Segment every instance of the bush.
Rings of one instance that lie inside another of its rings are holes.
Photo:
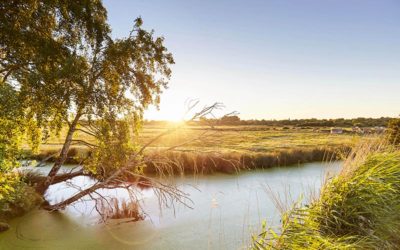
[[[0,178],[0,219],[3,219],[18,216],[32,209],[42,202],[42,197],[36,193],[34,189],[28,185],[22,180],[18,174],[13,173],[9,173],[5,174],[3,172]]]
[[[400,119],[392,119],[388,124],[388,141],[394,145],[400,145]]]

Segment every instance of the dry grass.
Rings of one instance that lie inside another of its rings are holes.
[[[101,216],[103,221],[106,221],[110,219],[130,219],[136,221],[143,220],[144,216],[141,211],[140,207],[137,202],[121,200],[123,201],[119,202],[117,198],[112,198],[109,202],[102,199],[97,202],[96,207],[97,211]]]
[[[262,153],[273,152],[281,150],[314,148],[321,147],[335,147],[345,145],[356,145],[360,139],[360,135],[350,134],[342,134],[334,135],[327,133],[314,131],[313,129],[286,129],[274,127],[262,126],[221,126],[210,132],[213,136],[209,136],[202,140],[197,140],[178,148],[185,151],[210,152],[227,152],[250,153]],[[187,126],[155,143],[152,147],[159,149],[176,145],[195,137],[204,132],[208,128],[195,126]],[[146,142],[166,128],[160,127],[153,127],[149,126],[144,128],[140,138],[140,142]]]
[[[320,147],[322,148],[296,149],[266,153],[247,153],[231,152],[227,153],[211,152],[207,153],[197,152],[179,152],[157,153],[157,151],[152,152],[146,157],[149,157],[148,163],[144,173],[162,173],[171,175],[176,174],[192,173],[203,174],[210,174],[215,172],[228,173],[234,173],[241,170],[256,169],[264,169],[279,166],[284,166],[319,161],[329,161],[339,159],[342,152],[348,151],[349,147],[342,147],[335,149]]]
[[[257,126],[221,126],[217,127],[212,130],[208,127],[194,126],[185,126],[153,143],[148,149],[163,149],[178,145],[184,144],[176,149],[184,151],[209,152],[227,152],[250,153],[261,153],[272,152],[281,150],[313,148],[322,147],[334,147],[346,145],[349,146],[357,144],[361,136],[354,134],[347,133],[343,134],[331,134],[324,132],[313,131],[315,129],[295,129],[297,128],[284,129],[279,127]],[[163,126],[153,126],[147,125],[141,130],[139,138],[139,144],[143,145],[152,139],[157,135],[165,131],[169,127]],[[60,149],[63,142],[65,131],[62,131],[60,136],[53,136],[44,144],[40,148],[40,152],[55,152]],[[78,131],[75,137],[85,141],[93,142],[89,136]],[[192,140],[205,132],[208,131],[208,136]],[[77,153],[82,150],[82,147],[73,146],[79,151]]]
[[[335,135],[310,129],[281,128],[264,126],[220,126],[211,130],[207,127],[195,126],[184,126],[176,131],[163,137],[152,144],[146,149],[145,156],[154,161],[147,164],[146,173],[154,173],[160,170],[169,173],[208,173],[217,172],[232,173],[242,169],[265,168],[333,159],[338,157],[341,153],[359,142],[362,137],[358,135],[348,133]],[[40,147],[40,152],[32,158],[39,160],[54,161],[55,157],[60,149],[63,138],[64,130],[60,135],[51,137],[48,142]],[[80,164],[90,153],[87,147],[73,146],[68,154],[67,163]],[[164,126],[148,126],[144,127],[140,134],[139,144],[143,145],[168,128]],[[76,138],[91,141],[88,136],[77,131]],[[173,150],[169,150],[172,146]]]

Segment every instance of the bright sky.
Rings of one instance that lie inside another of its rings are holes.
[[[338,118],[396,116],[400,115],[400,0],[394,0],[167,0],[104,0],[114,37],[127,36],[135,18],[141,15],[146,29],[155,29],[156,34],[164,36],[167,48],[173,53],[176,63],[173,67],[173,75],[168,89],[162,94],[160,111],[150,110],[144,115],[148,119],[178,119],[183,116],[185,100],[198,99],[204,104],[210,104],[217,101],[225,104],[227,112],[234,110],[240,112],[241,119]]]

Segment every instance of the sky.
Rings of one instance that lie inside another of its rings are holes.
[[[142,16],[145,29],[154,29],[156,35],[165,37],[165,45],[174,56],[176,64],[172,66],[172,75],[168,88],[161,96],[160,111],[152,108],[145,112],[145,118],[159,120],[178,120],[183,117],[187,100],[197,99],[203,105],[221,102],[225,107],[223,112],[238,111],[241,119],[265,119],[340,118],[395,116],[400,115],[400,0],[104,0],[114,37],[126,37],[132,27],[134,18]]]

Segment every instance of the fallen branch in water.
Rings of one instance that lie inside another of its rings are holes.
[[[48,210],[58,210],[63,209],[67,206],[88,196],[96,200],[96,203],[99,204],[111,206],[110,203],[103,202],[108,198],[100,196],[97,191],[103,189],[123,189],[127,191],[131,198],[131,202],[137,202],[135,192],[138,192],[137,187],[146,186],[152,189],[158,198],[160,209],[164,206],[170,206],[174,207],[175,202],[180,203],[187,207],[192,208],[190,204],[192,202],[186,193],[183,192],[174,185],[162,183],[155,178],[150,177],[134,170],[139,166],[144,166],[150,159],[143,156],[143,152],[152,144],[164,136],[180,129],[180,127],[175,127],[160,134],[144,145],[135,153],[128,158],[126,165],[117,169],[112,173],[104,178],[98,178],[96,183],[89,187],[83,190],[77,187],[78,192],[70,197],[56,204],[47,204],[44,208]],[[221,108],[221,104],[216,103],[203,109],[195,114],[189,121],[193,121],[211,113],[215,109]],[[52,184],[68,180],[76,176],[85,175],[85,171],[84,168],[76,172],[58,176],[53,178]],[[170,147],[164,151],[171,151],[181,146],[182,144]],[[99,213],[102,211],[109,211],[103,207],[101,209],[96,208]],[[207,135],[203,134],[193,139],[199,140],[201,136],[204,137]],[[94,198],[93,194],[96,194],[100,197]],[[165,163],[175,164],[170,161],[165,162]],[[106,173],[104,169],[103,173]]]

